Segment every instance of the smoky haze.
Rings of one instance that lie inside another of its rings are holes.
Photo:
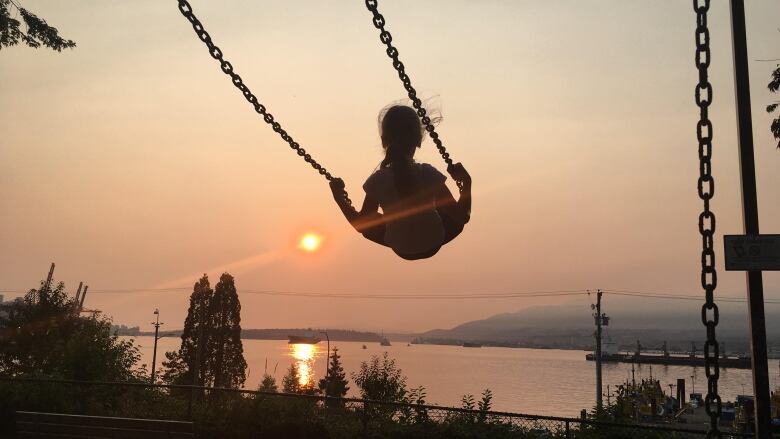
[[[155,307],[168,328],[182,327],[193,283],[205,272],[215,282],[226,271],[234,276],[242,307],[243,328],[325,327],[420,332],[533,307],[569,304],[580,307],[587,321],[589,299],[552,296],[494,300],[360,300],[257,294],[250,291],[357,294],[522,292],[605,288],[699,294],[701,240],[696,223],[702,206],[695,189],[699,168],[695,128],[699,115],[695,102],[694,13],[689,2],[539,0],[500,2],[394,0],[381,5],[404,63],[421,96],[437,98],[444,121],[437,129],[454,159],[464,164],[475,181],[473,216],[462,235],[429,260],[408,262],[360,237],[340,215],[325,180],[302,161],[254,113],[206,51],[172,1],[25,0],[24,6],[39,14],[79,45],[61,53],[21,47],[3,48],[0,75],[0,290],[8,300],[39,284],[52,260],[57,263],[56,277],[73,293],[81,280],[91,287],[85,305],[114,317],[114,322],[149,328]],[[361,185],[383,158],[376,122],[379,109],[405,96],[362,2],[290,2],[285,0],[216,2],[197,0],[191,4],[235,69],[286,129],[319,161],[346,182],[354,200],[362,199]],[[710,11],[713,153],[719,294],[744,295],[744,273],[722,271],[721,234],[742,232],[728,2],[714,2]],[[765,89],[774,63],[750,62],[760,219],[764,232],[780,232],[780,158],[764,105],[777,98]],[[777,58],[780,38],[776,0],[755,0],[747,5],[749,58]],[[646,308],[642,301],[626,305],[644,310],[650,323],[679,306],[676,302]],[[319,251],[304,254],[296,245],[307,231],[324,237]],[[416,158],[445,170],[435,148],[426,140]],[[766,298],[780,299],[780,274],[766,273]],[[607,312],[614,315],[613,336],[624,320],[608,301]],[[691,305],[691,322],[698,318],[697,305]]]

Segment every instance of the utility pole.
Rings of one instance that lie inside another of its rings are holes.
[[[327,330],[323,330],[325,331],[319,331],[322,333],[326,336],[327,344],[327,353],[326,362],[327,360],[326,367],[326,381],[329,387],[330,382],[329,378],[330,376],[329,372],[330,364],[330,347],[329,336]],[[327,386],[326,388],[326,397],[327,395]]]
[[[758,213],[750,95],[744,0],[731,0],[730,3],[737,124],[743,215],[743,224],[745,236],[760,235]],[[762,272],[758,270],[746,271],[749,318],[751,337],[753,382],[755,398],[755,423],[756,439],[766,439],[771,438],[769,380]]]
[[[197,340],[195,364],[193,370],[193,386],[188,407],[188,417],[192,420],[192,408],[195,397],[198,391],[197,387],[201,384],[199,379],[201,372],[200,363],[201,365],[204,336],[203,322],[200,321],[198,326],[198,336]]]
[[[155,326],[154,345],[153,354],[153,358],[151,370],[151,376],[150,380],[151,384],[155,384],[155,371],[156,361],[157,347],[158,341],[160,337],[158,336],[159,332],[159,327],[164,324],[159,322],[159,310],[155,308],[154,314],[156,317],[156,321],[151,323]]]
[[[596,345],[595,352],[596,374],[596,400],[597,410],[600,411],[603,405],[602,394],[602,348],[601,344],[602,336],[602,326],[606,317],[601,311],[601,306],[602,292],[599,288],[597,291],[597,300],[595,305],[591,305],[592,310],[595,310],[594,317],[596,327],[595,338]]]

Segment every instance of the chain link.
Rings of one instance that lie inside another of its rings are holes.
[[[255,111],[292,149],[310,165],[330,182],[336,179],[326,168],[321,165],[285,131],[266,108],[243,82],[241,76],[236,73],[231,63],[223,58],[222,51],[213,42],[209,34],[195,15],[191,6],[187,0],[178,0],[178,8],[185,18],[189,21],[200,40],[205,43],[211,56],[220,63],[221,70],[230,77],[234,86],[242,93],[244,97],[253,107]],[[342,191],[344,200],[351,207],[351,202],[346,191]]]
[[[715,266],[714,237],[716,223],[714,214],[710,209],[710,201],[714,195],[714,181],[711,164],[713,128],[708,116],[708,109],[713,97],[713,90],[708,78],[708,69],[711,57],[707,15],[710,5],[710,0],[693,0],[693,6],[696,13],[696,26],[695,37],[696,43],[695,64],[699,73],[699,80],[695,88],[695,101],[700,110],[700,119],[696,126],[699,162],[699,175],[697,185],[698,194],[703,203],[703,210],[699,216],[698,225],[702,241],[701,264],[701,284],[705,294],[705,301],[701,310],[701,319],[706,328],[706,340],[703,351],[707,381],[707,394],[705,398],[705,410],[710,419],[710,425],[706,438],[722,438],[718,423],[722,410],[722,400],[718,393],[719,365],[719,345],[716,338],[715,329],[719,321],[719,310],[714,301],[714,294],[717,284],[717,274]]]
[[[373,24],[380,32],[380,40],[386,47],[386,52],[388,56],[392,61],[392,65],[397,72],[411,102],[427,132],[434,143],[438,151],[449,168],[453,165],[453,161],[443,144],[430,119],[425,108],[422,105],[421,99],[417,96],[417,92],[411,83],[411,79],[406,72],[404,64],[399,60],[399,51],[392,45],[392,35],[385,28],[386,21],[382,14],[378,12],[378,0],[365,0],[366,7],[373,15]],[[458,187],[462,189],[463,183],[457,180]]]

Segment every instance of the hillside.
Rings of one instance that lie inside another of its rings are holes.
[[[503,313],[480,320],[470,321],[449,329],[436,329],[421,334],[415,341],[423,343],[458,344],[464,341],[477,342],[491,345],[560,348],[592,349],[594,325],[590,309],[576,306],[556,306],[552,307],[534,307],[511,313]],[[668,341],[670,349],[685,351],[690,350],[691,342],[695,341],[700,350],[704,336],[704,328],[695,304],[685,304],[688,306],[660,309],[630,308],[608,313],[611,318],[610,325],[605,328],[605,335],[624,349],[633,349],[638,339],[646,349],[658,348],[664,341]],[[728,304],[721,307],[720,322],[718,329],[718,339],[725,343],[727,351],[749,351],[747,316],[743,306]],[[780,311],[775,307],[768,307],[766,316],[769,347],[780,348]]]

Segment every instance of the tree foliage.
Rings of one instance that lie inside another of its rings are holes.
[[[300,382],[300,374],[297,365],[293,362],[282,380],[282,384],[283,392],[288,393],[301,393],[302,389]]]
[[[124,381],[143,378],[144,370],[133,370],[140,357],[138,349],[131,341],[122,341],[111,331],[111,322],[108,318],[90,317],[79,317],[77,302],[67,294],[63,282],[53,286],[42,281],[40,288],[31,290],[21,299],[2,304],[0,315],[0,374],[8,376],[35,376],[79,380]]]
[[[207,337],[211,331],[207,331],[209,305],[213,293],[207,275],[205,274],[195,284],[190,298],[190,302],[181,337],[181,344],[179,350],[166,352],[166,359],[163,363],[164,370],[163,381],[174,384],[192,384],[207,385],[206,358],[209,354],[204,350],[208,343]],[[199,344],[204,347],[199,358],[197,352]],[[198,369],[198,379],[194,380],[196,369]]]
[[[211,289],[208,277],[205,273],[194,285],[187,316],[185,319],[179,351],[166,352],[166,359],[163,363],[164,370],[163,377],[164,382],[178,384],[191,384],[196,381],[199,385],[209,386],[239,388],[245,383],[247,365],[243,353],[240,322],[240,305],[233,278],[230,274],[224,272],[214,290]],[[195,371],[199,375],[195,381]]]
[[[345,371],[344,370],[341,362],[341,358],[338,352],[338,348],[334,347],[331,355],[330,356],[330,363],[328,367],[327,376],[319,381],[318,387],[324,395],[332,397],[344,397],[349,389]]]
[[[278,387],[275,379],[271,374],[265,373],[262,380],[260,385],[258,388],[259,391],[268,392],[278,392]]]
[[[30,47],[37,48],[44,46],[59,52],[67,48],[72,48],[76,46],[75,42],[61,37],[57,29],[51,26],[45,21],[26,9],[21,7],[13,0],[0,0],[0,48],[17,45],[21,42]],[[22,21],[17,20],[15,10]]]
[[[376,401],[395,402],[403,402],[407,396],[406,377],[402,375],[402,370],[396,366],[395,360],[390,358],[386,351],[380,360],[379,356],[373,355],[369,362],[361,362],[360,369],[357,373],[353,373],[352,377],[359,389],[362,398]]]
[[[776,94],[780,88],[780,63],[772,73],[772,76],[768,86],[769,91]],[[773,120],[771,124],[770,129],[774,137],[778,142],[777,148],[780,148],[780,116],[779,116]],[[777,109],[780,104],[780,101],[767,105],[766,111],[769,113],[773,113]]]
[[[241,336],[240,315],[241,307],[238,297],[233,277],[229,273],[224,273],[217,284],[210,305],[210,314],[212,335],[209,339],[211,343],[208,350],[214,355],[208,358],[206,363],[210,364],[215,387],[224,387],[239,388],[245,383],[247,364],[244,357]]]

